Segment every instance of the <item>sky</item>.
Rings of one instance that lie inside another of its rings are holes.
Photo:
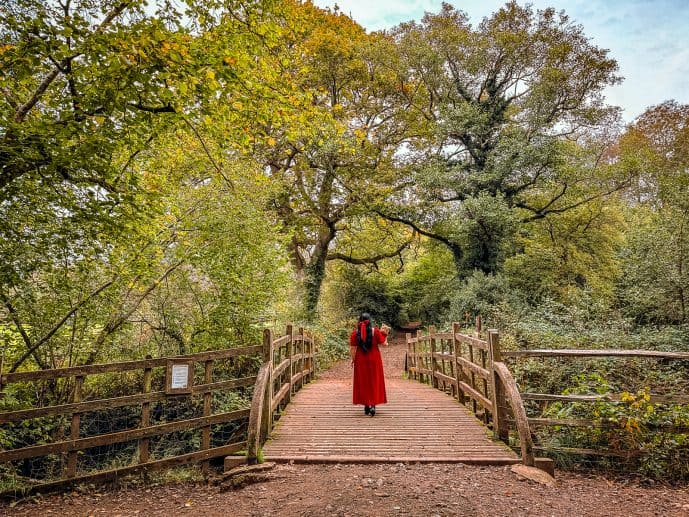
[[[604,92],[609,104],[622,107],[624,120],[630,122],[651,106],[673,99],[681,103],[689,104],[689,0],[529,0],[535,9],[550,7],[565,11],[573,21],[583,26],[585,35],[597,46],[608,50],[619,66],[618,75],[624,77],[622,84],[607,88]],[[388,29],[403,21],[420,20],[425,12],[439,13],[442,0],[336,0],[314,0],[314,5],[333,8],[336,2],[340,9],[369,31]],[[490,0],[447,0],[455,7],[466,12],[474,26],[501,7],[506,1]],[[522,5],[528,2],[517,0]]]

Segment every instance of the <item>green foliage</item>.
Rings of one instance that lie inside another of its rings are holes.
[[[473,274],[469,276],[458,285],[451,300],[450,320],[460,322],[468,319],[473,322],[474,317],[480,315],[487,321],[496,321],[496,312],[503,308],[503,304],[509,295],[507,284],[503,276],[499,275],[486,274],[478,270],[474,270]]]
[[[634,468],[638,474],[655,481],[686,482],[689,478],[689,456],[682,447],[687,441],[687,436],[662,429],[668,426],[686,427],[689,422],[689,410],[683,405],[661,405],[652,403],[647,386],[635,392],[622,392],[621,402],[562,403],[556,401],[544,412],[544,416],[558,418],[581,418],[608,423],[611,427],[570,428],[565,426],[553,428],[553,432],[541,435],[543,442],[552,446],[570,446],[594,449],[601,448],[618,454],[627,459],[627,468]],[[611,387],[599,375],[590,374],[578,376],[579,385],[563,393],[589,394],[593,392],[599,394],[609,393]]]
[[[622,268],[624,273],[618,281],[620,307],[625,314],[639,324],[687,323],[687,294],[689,290],[689,273],[685,269],[689,247],[689,211],[668,206],[657,211],[642,207],[635,209],[630,216],[631,223],[627,238],[628,244],[622,255]]]
[[[379,274],[367,274],[361,270],[351,267],[344,267],[340,287],[350,317],[355,318],[363,312],[368,312],[375,322],[384,322],[394,325],[402,323],[399,319],[401,308],[401,297],[395,293],[387,278]]]

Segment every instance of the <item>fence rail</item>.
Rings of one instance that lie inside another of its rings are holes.
[[[0,388],[10,391],[13,387],[41,392],[50,384],[54,387],[58,384],[69,391],[69,402],[0,412],[0,432],[11,433],[13,429],[39,419],[49,418],[54,432],[41,443],[32,443],[0,452],[0,467],[4,463],[7,471],[19,471],[31,461],[53,461],[52,476],[18,476],[17,490],[2,495],[52,489],[82,481],[103,481],[128,474],[201,461],[205,473],[210,459],[249,450],[246,438],[252,411],[249,397],[242,397],[243,390],[253,388],[255,396],[257,381],[261,384],[260,390],[269,391],[270,401],[263,416],[261,445],[272,427],[273,412],[282,409],[293,393],[313,378],[315,370],[315,352],[313,338],[302,329],[296,332],[288,325],[286,335],[275,338],[267,329],[261,345],[160,358],[81,366],[49,370],[10,373],[0,376]],[[98,448],[124,445],[132,447],[128,464],[93,470],[82,465],[81,458]],[[151,449],[153,440],[180,432],[196,432],[195,450],[154,458]],[[128,408],[136,424],[113,432],[85,432],[90,420],[105,411]],[[136,393],[108,398],[100,398],[88,387],[99,383],[134,389]],[[170,377],[176,364],[187,374],[184,386],[174,385],[181,379]],[[245,372],[246,368],[258,370],[257,375],[237,376],[236,371]],[[165,410],[169,404],[185,408],[178,413]],[[231,409],[223,400],[215,401],[214,397],[229,397]],[[220,426],[218,435],[212,431],[214,427]],[[228,423],[232,429],[223,429]]]
[[[475,415],[492,429],[495,437],[509,443],[511,433],[518,442],[524,463],[534,465],[544,460],[534,457],[534,451],[555,451],[555,449],[534,444],[534,429],[553,426],[570,427],[609,428],[619,427],[620,423],[603,419],[527,417],[524,401],[569,403],[606,402],[617,403],[626,401],[628,394],[612,393],[589,395],[572,395],[520,392],[506,361],[539,358],[566,360],[607,358],[616,359],[633,358],[670,361],[689,361],[689,353],[642,350],[603,350],[555,349],[501,351],[498,331],[488,330],[485,340],[481,338],[481,319],[478,317],[473,335],[462,334],[457,323],[453,324],[453,332],[438,332],[431,326],[425,335],[420,330],[416,337],[406,335],[407,351],[406,365],[410,377],[428,384],[457,398],[461,404],[469,404]],[[685,394],[658,394],[650,393],[647,401],[654,404],[689,404],[689,397]],[[622,456],[619,451],[559,447],[556,451],[602,456]],[[650,424],[651,428],[680,434],[689,433],[689,426],[681,424]]]

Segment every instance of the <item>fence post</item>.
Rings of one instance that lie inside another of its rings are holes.
[[[436,340],[435,336],[436,330],[435,326],[430,325],[429,330],[429,337],[431,353],[430,357],[431,361],[431,387],[438,388],[438,382],[436,377],[437,365],[435,356],[436,350]]]
[[[287,354],[289,361],[289,367],[287,368],[287,372],[289,376],[288,382],[289,384],[289,390],[288,390],[285,403],[290,403],[293,392],[293,385],[292,381],[294,373],[294,366],[293,362],[294,350],[294,335],[293,328],[292,324],[288,324],[286,330],[286,335],[289,336],[289,340],[287,343]]]
[[[204,401],[203,416],[206,417],[212,415],[212,393],[207,386],[204,392]],[[201,449],[204,450],[210,449],[211,431],[211,426],[209,425],[202,428],[202,440]],[[204,364],[204,384],[208,385],[212,383],[213,360],[207,360]],[[208,472],[211,463],[207,460],[202,463],[202,472],[205,476]]]
[[[266,390],[264,397],[263,413],[261,416],[261,430],[260,428],[261,443],[265,442],[272,427],[272,406],[273,384],[273,346],[272,331],[265,328],[263,336],[263,347],[264,361],[269,364],[268,381],[266,384]]]
[[[68,453],[66,478],[71,478],[76,476],[78,451],[72,451]],[[70,427],[70,440],[76,440],[79,438],[80,430],[80,421],[81,413],[75,412],[72,416]],[[73,403],[77,403],[82,401],[82,389],[84,380],[84,376],[75,376],[75,385],[72,400]]]
[[[145,463],[149,461],[149,448],[150,438],[143,438],[139,440],[139,463]],[[141,410],[141,418],[140,427],[143,428],[150,426],[150,402],[143,402]],[[152,368],[148,367],[144,369],[143,384],[143,393],[150,393],[151,389]],[[145,355],[147,360],[152,359],[152,355]]]
[[[509,431],[507,426],[506,403],[506,397],[504,388],[494,367],[494,363],[502,361],[498,331],[491,328],[488,332],[488,342],[490,357],[490,368],[492,381],[493,405],[493,432],[495,437],[505,442],[508,442],[509,436]]]
[[[301,375],[299,389],[303,388],[305,375],[308,375],[308,370],[307,366],[310,366],[310,359],[307,359],[307,346],[304,339],[305,337],[305,332],[303,327],[299,327],[299,340],[301,344],[300,347],[301,358],[299,364]]]
[[[457,384],[457,391],[458,401],[462,404],[464,404],[466,399],[464,391],[461,386],[463,367],[457,358],[461,358],[461,342],[457,336],[460,331],[460,324],[455,322],[452,327],[453,335],[454,372]]]

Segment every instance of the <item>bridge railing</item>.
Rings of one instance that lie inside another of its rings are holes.
[[[271,330],[265,329],[263,339],[263,356],[264,362],[258,374],[252,400],[247,442],[247,460],[249,464],[255,464],[260,460],[261,450],[273,426],[274,415],[290,401],[292,395],[303,387],[304,383],[312,380],[315,373],[315,350],[313,337],[300,328],[296,331],[290,324],[284,336],[275,338]]]
[[[641,395],[627,392],[616,393],[576,394],[563,394],[524,392],[520,393],[521,399],[526,402],[539,404],[542,409],[555,402],[563,406],[573,404],[588,405],[598,403],[622,404],[639,403],[639,397],[646,406],[689,405],[689,396],[685,393],[655,393],[650,391],[654,387],[648,386],[649,391]],[[579,349],[541,349],[534,350],[503,351],[502,356],[511,362],[535,358],[576,361],[591,359],[598,359],[620,361],[625,359],[660,360],[667,363],[682,361],[689,363],[689,352],[670,352],[647,350],[628,350],[606,349],[583,350]],[[574,418],[544,417],[540,416],[527,418],[528,426],[532,429],[547,427],[601,429],[620,429],[629,423],[629,429],[636,425],[649,426],[640,422],[631,422],[627,417],[604,418]],[[626,457],[636,455],[638,451],[623,451],[610,449],[575,447],[558,447],[536,445],[533,450],[554,453],[562,453],[591,456],[613,456]],[[653,431],[668,432],[675,434],[689,434],[689,425],[667,421],[652,424]]]
[[[528,417],[524,402],[539,402],[584,403],[601,401],[620,402],[630,398],[628,393],[613,393],[590,395],[571,395],[521,392],[510,368],[505,362],[531,358],[567,358],[571,359],[596,358],[642,358],[669,361],[689,361],[689,353],[640,350],[533,350],[501,351],[499,332],[489,329],[481,339],[481,321],[478,317],[473,335],[461,334],[459,324],[454,323],[451,332],[438,332],[432,325],[426,333],[419,331],[415,337],[407,333],[407,370],[410,378],[424,382],[455,397],[461,403],[469,406],[476,416],[492,429],[495,437],[507,443],[513,438],[521,451],[522,461],[528,465],[536,465],[548,471],[552,468],[545,459],[534,457],[536,451],[563,452],[593,455],[614,455],[614,452],[581,448],[552,448],[534,444],[534,429],[550,426],[609,428],[620,427],[619,421],[601,419]],[[648,402],[660,404],[689,404],[689,394],[658,394],[650,393]],[[670,423],[657,426],[678,434],[689,433],[689,426]]]
[[[32,407],[0,412],[0,438],[19,433],[20,428],[35,427],[41,435],[10,449],[0,450],[0,474],[6,489],[15,480],[13,487],[1,495],[52,490],[79,482],[102,482],[129,474],[200,462],[206,472],[210,459],[247,451],[246,460],[254,461],[257,455],[245,436],[251,441],[253,409],[233,392],[253,389],[253,402],[258,398],[268,401],[258,418],[261,444],[271,429],[274,414],[288,402],[292,394],[314,376],[315,354],[313,338],[300,329],[296,332],[288,325],[286,335],[275,338],[270,330],[265,330],[263,344],[252,346],[177,356],[14,373],[0,375],[0,386],[6,396],[16,392],[44,393],[50,390],[68,394],[68,403],[55,404],[41,403]],[[104,384],[120,396],[99,399]],[[238,377],[243,372],[250,371],[257,362],[262,365],[257,375]]]
[[[462,334],[459,323],[454,323],[451,332],[437,332],[435,327],[431,326],[426,334],[419,331],[415,337],[410,334],[406,334],[407,352],[407,368],[410,378],[424,382],[455,397],[462,404],[469,405],[476,417],[492,427],[495,437],[507,442],[511,426],[515,429],[520,445],[523,463],[531,466],[535,464],[532,439],[522,401],[514,379],[502,361],[498,331],[492,330],[487,331],[487,339],[481,339],[481,321],[478,317],[473,335]]]

